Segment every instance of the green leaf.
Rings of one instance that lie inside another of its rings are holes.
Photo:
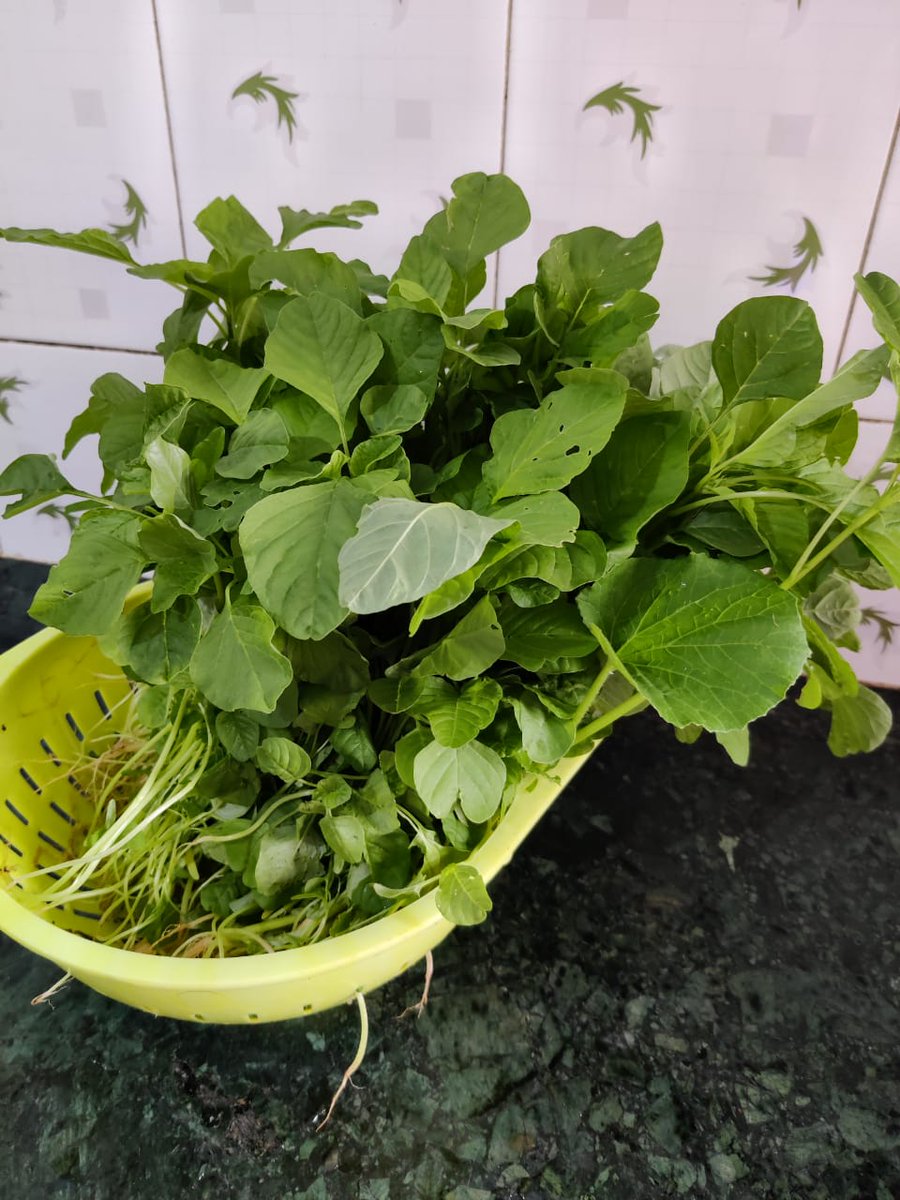
[[[625,674],[668,722],[679,727],[696,723],[716,733],[740,729],[772,708],[785,694],[802,669],[809,651],[795,598],[769,580],[736,563],[693,555],[676,559],[634,559],[620,564],[578,598],[578,606],[587,625],[597,632],[602,645],[610,648]]]
[[[334,853],[349,863],[360,863],[364,857],[366,846],[365,830],[359,818],[351,813],[324,816],[318,824],[323,837]]]
[[[316,229],[325,228],[362,228],[362,222],[356,218],[378,214],[378,207],[374,202],[367,200],[357,200],[345,205],[337,205],[327,212],[311,212],[305,209],[292,210],[289,206],[280,206],[278,210],[281,217],[283,231],[280,245],[284,247],[301,235]]]
[[[245,258],[274,247],[271,237],[240,202],[233,196],[213,200],[195,219],[194,224],[200,232],[229,265],[235,265]]]
[[[632,120],[632,130],[631,141],[641,139],[641,158],[644,158],[648,146],[653,137],[652,127],[653,115],[661,106],[652,104],[640,98],[638,88],[620,81],[596,94],[584,104],[583,112],[594,107],[601,107],[614,115],[621,113],[626,106],[631,110]]]
[[[414,676],[403,676],[395,678],[382,678],[371,683],[368,688],[369,697],[375,705],[384,711],[394,714],[405,712],[413,707],[421,695],[426,681]]]
[[[748,765],[750,753],[750,743],[749,728],[745,728],[726,732],[720,732],[715,734],[716,739],[728,755],[732,762],[743,767]]]
[[[134,261],[128,248],[122,241],[105,230],[97,228],[89,228],[77,233],[61,233],[47,228],[25,229],[11,227],[0,230],[0,237],[10,242],[21,243],[31,243],[44,246],[62,248],[130,264]]]
[[[445,209],[429,221],[425,229],[425,236],[435,241],[451,269],[464,280],[491,254],[522,234],[530,224],[530,210],[522,191],[510,178],[499,174],[491,175],[475,172],[457,178],[452,184],[453,195]]]
[[[378,335],[384,347],[384,353],[372,377],[373,385],[407,385],[420,388],[429,403],[434,397],[444,351],[444,345],[440,321],[431,316],[403,308],[376,312],[367,319],[367,327]]]
[[[625,403],[626,381],[619,373],[602,369],[584,369],[565,372],[562,376],[563,387],[545,397],[537,409],[513,411],[500,416],[494,423],[490,436],[493,455],[484,466],[483,476],[496,502],[507,497],[558,490],[588,467],[593,456],[604,447],[621,416]]]
[[[588,359],[595,366],[614,366],[619,355],[635,346],[641,336],[655,324],[659,316],[659,302],[645,292],[630,290],[611,306],[601,309],[587,324],[574,327],[566,334],[559,349],[559,359],[579,365]]]
[[[874,750],[884,742],[892,726],[892,713],[890,708],[877,693],[861,685],[855,695],[844,694],[830,702],[831,724],[828,739],[828,747],[834,755],[840,757]]]
[[[373,434],[401,433],[421,423],[429,406],[429,399],[418,386],[407,384],[403,385],[383,384],[369,388],[362,396],[360,407],[361,414]]]
[[[267,774],[274,775],[286,783],[296,783],[302,781],[311,768],[311,761],[307,752],[290,739],[283,736],[269,735],[261,742],[255,752],[255,761],[260,770]]]
[[[623,422],[614,430],[607,445],[580,477],[573,481],[571,492],[587,523],[600,532],[606,541],[627,547],[633,545],[642,527],[654,516],[677,499],[686,486],[688,478],[691,419],[688,413],[663,412],[637,416]]]
[[[67,457],[84,437],[94,433],[100,433],[99,455],[107,469],[112,471],[137,457],[143,446],[147,399],[140,389],[120,375],[109,373],[98,378],[91,386],[91,398],[87,409],[74,418],[65,438],[63,457]]]
[[[556,346],[562,344],[569,331],[579,325],[588,325],[597,318],[603,306],[620,300],[627,291],[642,289],[650,280],[656,268],[662,248],[662,235],[659,225],[654,223],[632,238],[625,238],[602,228],[590,227],[554,238],[538,264],[535,303],[541,325]]]
[[[457,693],[453,689],[441,696],[424,710],[435,738],[442,745],[456,748],[472,740],[493,721],[503,694],[500,684],[490,679],[476,679]]]
[[[29,612],[34,619],[73,635],[100,635],[106,632],[121,612],[128,593],[137,583],[145,562],[138,540],[141,521],[136,515],[117,511],[101,510],[87,514],[73,534],[68,553],[51,571],[45,584],[38,590]]]
[[[139,605],[120,616],[102,642],[103,651],[121,666],[129,667],[136,677],[144,683],[183,687],[189,684],[188,668],[201,634],[201,615],[198,607],[191,599],[175,603],[163,612],[155,612],[146,604]]]
[[[820,625],[829,639],[836,642],[847,634],[856,630],[862,619],[862,611],[858,594],[849,581],[836,574],[831,574],[803,601],[803,611]]]
[[[458,681],[475,677],[488,669],[503,655],[505,642],[490,596],[484,596],[417,665],[416,673],[420,675],[443,675]]]
[[[514,605],[504,606],[500,615],[501,624],[505,641],[503,660],[515,662],[531,671],[540,671],[545,663],[562,657],[581,658],[594,653],[597,648],[595,640],[588,634],[574,606],[561,600],[537,609],[521,609]]]
[[[311,396],[336,422],[346,443],[348,410],[360,387],[372,373],[383,353],[382,342],[350,308],[327,295],[315,294],[296,298],[282,309],[275,326],[266,343],[265,364],[267,370]]]
[[[372,771],[377,762],[377,756],[369,733],[364,724],[358,720],[354,724],[346,728],[337,728],[332,735],[332,744],[336,752],[346,759],[353,769],[360,772]]]
[[[900,352],[900,285],[890,277],[880,272],[871,272],[864,276],[860,275],[855,276],[856,287],[873,316],[873,323],[877,333],[894,350]]]
[[[348,607],[339,600],[339,553],[355,532],[360,515],[372,496],[347,479],[303,486],[274,494],[253,505],[243,518],[238,535],[251,587],[278,623],[294,637],[320,639],[337,627],[348,613]]]
[[[291,681],[293,674],[289,661],[272,645],[276,627],[266,610],[258,605],[242,601],[229,603],[215,618],[193,654],[190,671],[193,682],[212,704],[225,711],[248,709],[268,714],[274,710],[279,697]]]
[[[574,739],[575,730],[572,722],[563,720],[549,712],[533,694],[524,691],[520,696],[512,699],[513,710],[522,735],[522,746],[526,753],[535,763],[554,764],[564,757],[571,747]]]
[[[307,864],[301,850],[301,842],[293,825],[284,824],[274,829],[265,828],[251,851],[243,876],[244,885],[253,888],[261,897],[274,897],[294,882]]]
[[[0,495],[21,495],[21,499],[8,505],[3,514],[7,518],[62,496],[76,493],[76,489],[61,473],[52,457],[40,454],[26,454],[16,459],[0,473]]]
[[[289,438],[284,423],[278,413],[268,409],[263,409],[250,414],[244,424],[235,431],[230,440],[227,454],[216,463],[216,473],[223,477],[238,479],[250,479],[262,468],[285,459],[289,450]]]
[[[165,513],[186,512],[192,507],[190,493],[191,480],[190,457],[185,450],[161,437],[156,437],[147,444],[144,450],[145,459],[150,469],[150,494],[155,504]]]
[[[398,604],[416,600],[475,564],[492,536],[510,523],[480,516],[449,503],[428,504],[404,499],[383,499],[375,502],[362,515],[357,532],[340,550],[340,602],[349,610],[358,613],[379,612]]]
[[[218,566],[215,547],[172,514],[145,521],[140,530],[138,541],[147,562],[155,565],[151,610],[162,613],[181,595],[194,595],[215,572]]]
[[[327,295],[351,308],[354,312],[361,313],[362,299],[357,277],[352,269],[333,253],[321,253],[309,247],[298,250],[281,250],[261,253],[254,259],[249,272],[250,285],[256,290],[271,280],[280,281],[289,291],[308,296],[315,292]]]
[[[451,864],[442,870],[436,895],[436,904],[439,911],[447,920],[456,925],[466,926],[480,924],[492,909],[492,903],[481,875],[476,868],[466,864]]]
[[[432,815],[440,818],[447,817],[458,801],[467,819],[477,824],[489,820],[499,808],[506,780],[506,766],[497,753],[476,740],[455,748],[442,745],[436,741],[427,746],[416,755],[413,768],[416,790]]]
[[[240,762],[246,762],[253,758],[259,743],[260,729],[259,725],[250,715],[240,712],[220,712],[216,718],[215,724],[216,732],[225,750],[231,757]]]
[[[725,404],[736,404],[773,397],[801,400],[818,385],[822,362],[822,341],[813,311],[806,302],[788,297],[757,297],[737,305],[718,325],[712,349],[713,368],[722,386]]]
[[[519,539],[529,545],[556,547],[573,541],[580,518],[579,510],[566,496],[558,492],[546,492],[541,494],[526,496],[513,500],[501,502],[491,508],[490,515],[516,522],[519,526]]]
[[[225,359],[210,359],[191,349],[185,348],[174,353],[166,364],[164,378],[166,384],[184,389],[189,395],[215,407],[236,424],[240,425],[245,421],[255,398],[268,373],[264,370],[241,367]]]
[[[707,340],[688,347],[676,347],[661,361],[659,368],[659,389],[662,396],[686,389],[699,392],[711,384],[715,378],[712,368],[712,343]]]
[[[388,294],[389,302],[403,301],[414,310],[422,314],[444,317],[444,308],[454,286],[454,276],[437,243],[422,234],[412,238],[405,251],[390,285]],[[465,306],[465,297],[461,296],[459,303],[460,312]]]

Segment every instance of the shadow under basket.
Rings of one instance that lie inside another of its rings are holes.
[[[116,731],[116,715],[129,695],[129,685],[119,669],[102,655],[94,638],[75,638],[46,629],[0,657],[0,930],[104,995],[159,1016],[214,1023],[257,1023],[300,1017],[338,1005],[382,985],[424,957],[454,928],[437,910],[434,891],[370,925],[302,948],[234,958],[186,959],[152,955],[105,946],[94,939],[101,927],[100,913],[78,906],[38,912],[25,899],[26,891],[39,892],[45,878],[15,879],[40,868],[49,868],[72,857],[76,833],[88,821],[90,801],[66,767],[93,737]],[[498,873],[587,757],[563,760],[554,770],[554,779],[526,779],[496,829],[468,859],[488,882]]]

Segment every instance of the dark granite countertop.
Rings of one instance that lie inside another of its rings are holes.
[[[438,950],[431,1002],[421,1020],[396,1018],[422,988],[418,968],[370,997],[369,1055],[327,1129],[313,1132],[358,1040],[354,1009],[263,1028],[195,1026],[152,1018],[73,985],[38,1009],[28,1002],[58,977],[54,966],[0,940],[0,1196],[110,1200],[246,1197],[251,1200],[650,1200],[671,1196],[787,1200],[889,1200],[900,1195],[900,937],[898,910],[900,734],[874,756],[835,761],[824,746],[823,721],[786,703],[757,729],[752,771],[734,767],[710,738],[686,748],[650,715],[634,718],[585,768],[492,889],[496,907],[487,925],[457,932]],[[0,563],[0,628],[7,644],[25,632],[21,612],[45,568]]]

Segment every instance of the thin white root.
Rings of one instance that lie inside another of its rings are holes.
[[[49,1001],[69,983],[73,978],[70,974],[66,973],[49,988],[43,992],[35,996],[30,1002],[32,1006],[37,1006]]]
[[[356,996],[360,1019],[360,1037],[358,1047],[354,1058],[345,1071],[339,1086],[333,1095],[327,1113],[323,1119],[316,1127],[316,1133],[320,1132],[330,1120],[339,1099],[364,1060],[367,1047],[369,1028],[368,1015],[364,995],[360,992]]]
[[[434,963],[432,951],[427,951],[425,958],[425,977],[422,995],[419,1001],[415,1004],[406,1008],[397,1019],[401,1020],[414,1013],[419,1019],[427,1006],[434,969]]]

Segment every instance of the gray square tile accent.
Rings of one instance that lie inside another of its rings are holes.
[[[431,138],[431,102],[426,100],[413,100],[397,99],[396,104],[395,116],[396,124],[396,134],[398,138],[427,139]]]
[[[587,13],[588,19],[623,19],[628,16],[629,0],[587,0],[588,6]]]
[[[109,306],[106,292],[102,289],[88,288],[81,288],[79,293],[81,308],[84,317],[90,319],[109,319]]]
[[[90,89],[73,89],[71,93],[76,125],[83,127],[105,127],[107,123],[102,91]]]
[[[773,114],[770,124],[767,145],[767,153],[772,156],[795,157],[803,157],[807,154],[814,118],[812,114],[795,115],[789,114]]]
[[[255,11],[255,4],[254,0],[219,0],[221,13],[251,13]]]

